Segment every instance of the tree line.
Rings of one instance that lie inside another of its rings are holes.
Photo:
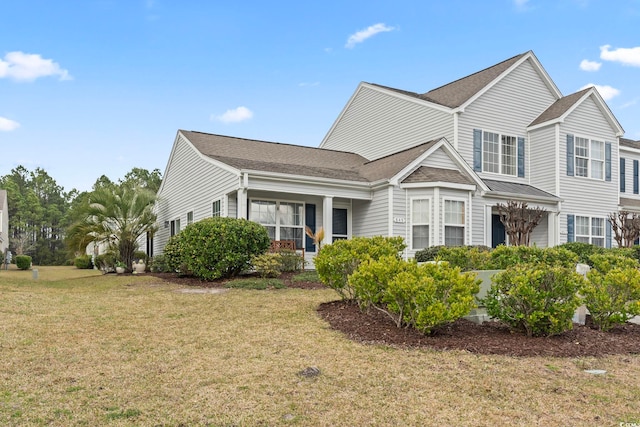
[[[114,181],[104,175],[98,178],[90,191],[81,192],[75,189],[66,192],[44,169],[40,168],[30,171],[23,166],[17,166],[8,174],[0,177],[0,189],[5,189],[7,193],[9,221],[9,250],[15,255],[30,255],[35,265],[63,265],[74,259],[77,254],[85,252],[78,239],[78,225],[86,221],[90,208],[100,197],[104,200],[105,195],[131,194],[145,193],[148,203],[152,203],[163,179],[158,168],[151,171],[135,167],[122,178]]]

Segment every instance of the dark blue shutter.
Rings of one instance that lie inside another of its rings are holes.
[[[639,171],[639,164],[638,160],[633,160],[633,193],[638,195],[639,191],[639,181],[638,177]]]
[[[474,129],[473,132],[473,165],[474,171],[478,172],[482,172],[482,130]]]
[[[612,225],[611,223],[607,218],[606,223],[606,243],[605,241],[606,248],[611,248],[612,246]]]
[[[307,203],[305,206],[305,223],[311,230],[314,234],[316,230],[316,205]],[[305,236],[305,251],[310,252],[315,252],[315,245],[313,241],[309,236]]]
[[[525,139],[522,137],[518,137],[517,142],[517,151],[518,173],[518,177],[525,177]]]
[[[611,181],[612,177],[611,176],[611,143],[607,142],[605,144],[605,180],[607,181]]]
[[[569,214],[567,216],[567,241],[570,242],[574,242],[575,240],[575,215]]]
[[[566,149],[566,160],[567,176],[574,176],[574,136],[571,134],[567,134]]]
[[[620,162],[620,192],[625,192],[626,178],[625,158],[620,157]]]

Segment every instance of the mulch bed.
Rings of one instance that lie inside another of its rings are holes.
[[[520,333],[515,333],[499,322],[486,322],[480,325],[464,319],[459,320],[438,329],[428,336],[412,329],[398,328],[386,314],[374,309],[364,312],[354,305],[339,301],[327,302],[318,307],[318,314],[330,324],[333,329],[340,331],[350,339],[366,344],[387,345],[408,348],[419,348],[439,350],[459,350],[477,354],[501,355],[525,357],[539,356],[562,357],[581,357],[592,356],[596,357],[619,354],[640,354],[640,325],[629,323],[617,326],[608,332],[602,332],[592,327],[587,321],[587,325],[575,324],[572,330],[557,336],[547,337],[528,337]],[[226,281],[204,282],[198,279],[170,274],[149,273],[162,279],[187,286],[210,287],[224,287]],[[325,286],[316,282],[295,282],[291,280],[294,273],[287,273],[280,277],[287,287],[309,289],[321,289]]]

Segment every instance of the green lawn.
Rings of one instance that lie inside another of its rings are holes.
[[[229,289],[222,293],[182,293],[177,285],[168,284],[149,276],[105,276],[69,267],[40,267],[38,280],[33,280],[31,271],[0,271],[0,425],[174,426],[189,425],[239,426],[464,425],[617,425],[621,422],[640,423],[640,359],[639,355],[580,359],[518,358],[400,349],[354,343],[331,329],[314,312],[318,304],[337,298],[331,290],[274,289],[264,290]],[[316,378],[304,378],[297,373],[313,365],[322,371]],[[606,375],[585,374],[584,369],[605,369]]]

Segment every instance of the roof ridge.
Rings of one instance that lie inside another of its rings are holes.
[[[432,92],[441,89],[445,87],[461,81],[468,78],[479,74],[487,71],[491,69],[499,66],[507,62],[523,56],[531,52],[532,52],[530,49],[529,51],[519,54],[504,60],[500,62],[460,78],[440,86],[432,89],[424,93],[418,95],[425,96]]]
[[[211,133],[199,131],[190,131],[182,129],[178,129],[179,132],[187,132],[210,136],[226,138],[268,144],[272,144],[284,146],[295,147],[315,150],[319,150],[327,152],[334,152],[346,154],[352,154],[360,157],[364,157],[356,153],[348,151],[329,149],[317,147],[301,145],[297,144],[272,141],[261,140],[234,136]]]

